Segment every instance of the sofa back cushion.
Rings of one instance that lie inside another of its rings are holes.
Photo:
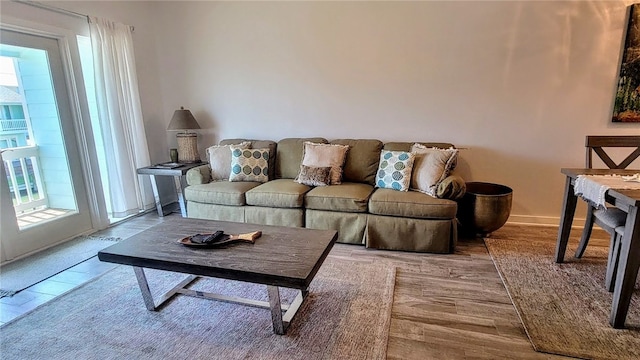
[[[389,142],[384,144],[384,149],[391,151],[403,151],[410,152],[412,148],[413,144],[418,143],[428,148],[433,148],[448,149],[455,146],[449,143],[429,142]]]
[[[343,168],[343,182],[352,182],[365,183],[374,185],[379,163],[380,155],[383,145],[381,141],[373,139],[339,139],[329,142],[333,144],[349,145],[346,161]]]
[[[277,143],[273,141],[269,140],[261,140],[239,139],[225,139],[220,141],[220,145],[224,145],[239,144],[243,142],[247,141],[251,142],[251,149],[259,149],[268,148],[270,156],[269,157],[268,164],[269,180],[275,179],[275,167],[276,153]]]
[[[329,143],[325,138],[287,138],[279,141],[277,147],[277,154],[275,162],[275,178],[279,179],[283,178],[288,179],[295,179],[300,171],[300,166],[302,161],[304,149],[304,142],[308,141],[315,143]]]

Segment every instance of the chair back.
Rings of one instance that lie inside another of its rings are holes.
[[[640,157],[640,136],[587,136],[585,145],[586,147],[586,168],[593,168],[592,160],[594,151],[609,169],[625,169],[639,157]],[[628,156],[619,163],[616,163],[605,150],[604,148],[635,148]]]

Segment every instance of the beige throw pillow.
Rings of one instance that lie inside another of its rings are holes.
[[[412,146],[411,153],[415,154],[415,158],[411,180],[411,189],[428,194],[435,197],[436,193],[437,185],[448,176],[455,167],[457,163],[458,149],[450,148],[451,149],[428,148],[420,144],[416,143]]]
[[[328,144],[323,144],[308,142],[304,142],[304,155],[301,165],[312,167],[331,167],[330,174],[330,184],[334,185],[341,183],[343,167],[349,147],[348,145]]]
[[[211,170],[211,176],[213,181],[218,180],[228,180],[229,178],[231,166],[231,145],[215,145],[205,149]],[[251,142],[243,142],[232,146],[242,149],[251,149]]]

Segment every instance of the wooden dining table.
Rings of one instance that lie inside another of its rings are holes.
[[[640,263],[640,189],[615,189],[611,188],[605,194],[606,202],[613,205],[627,213],[625,231],[622,239],[610,317],[610,325],[615,328],[623,328],[625,322],[639,269]],[[558,233],[555,257],[555,263],[563,263],[575,212],[578,197],[574,194],[574,186],[576,178],[580,175],[632,175],[638,173],[639,170],[562,168],[561,172],[566,176],[565,190],[562,208],[562,215]]]

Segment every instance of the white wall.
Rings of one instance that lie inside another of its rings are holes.
[[[467,2],[164,2],[159,10],[164,27],[158,29],[158,60],[166,114],[181,105],[190,108],[205,130],[200,139],[200,148],[226,137],[266,138],[276,140],[287,137],[308,136],[370,138],[393,140],[450,141],[463,148],[460,170],[467,180],[503,183],[515,189],[511,220],[558,224],[564,180],[559,168],[584,165],[584,139],[587,134],[640,134],[640,124],[612,124],[610,118],[627,2]]]
[[[640,134],[640,124],[611,124],[610,118],[626,9],[632,1],[514,2],[226,2],[53,2],[58,6],[135,25],[136,59],[147,136],[153,161],[164,161],[169,147],[175,147],[175,135],[164,131],[174,110],[182,106],[191,109],[202,128],[199,146],[203,157],[205,146],[227,137],[248,137],[278,140],[282,138],[304,136],[375,138],[385,141],[394,140],[447,141],[469,149],[463,150],[459,170],[467,180],[498,182],[514,188],[514,202],[511,220],[557,224],[564,181],[560,167],[581,167],[584,162],[584,137],[588,134]]]

